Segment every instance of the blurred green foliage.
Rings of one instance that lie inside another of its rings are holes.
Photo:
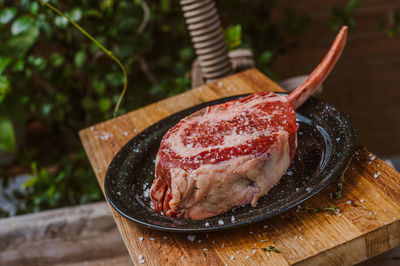
[[[331,29],[336,31],[336,30],[340,29],[343,25],[347,25],[351,29],[355,28],[357,24],[355,19],[356,18],[352,17],[353,13],[360,3],[360,0],[349,0],[345,6],[343,8],[336,6],[332,8],[332,18],[330,24]]]
[[[400,13],[395,11],[394,11],[392,15],[393,16],[393,20],[392,24],[388,30],[387,31],[387,36],[390,37],[394,37],[399,30],[400,32]]]
[[[123,76],[118,66],[65,19],[34,0],[0,0],[0,127],[6,129],[7,134],[0,134],[1,149],[16,151],[11,124],[20,124],[22,129],[27,129],[27,140],[18,153],[18,164],[31,170],[33,178],[24,185],[28,194],[21,196],[22,203],[19,213],[28,212],[98,200],[102,197],[95,178],[82,149],[77,133],[81,129],[110,118],[123,84]],[[119,111],[120,114],[158,100],[190,89],[189,73],[195,56],[179,5],[179,1],[165,0],[152,1],[136,0],[107,0],[93,1],[51,0],[52,4],[65,12],[75,22],[79,24],[119,58],[126,68],[130,78],[127,95]],[[272,21],[271,14],[276,6],[276,1],[223,0],[216,2],[224,27],[226,42],[230,49],[240,47],[252,49],[258,68],[271,77],[277,79],[270,66],[278,53],[283,53],[292,46],[290,36],[304,32],[309,23],[309,19],[288,6],[284,22],[279,24]]]

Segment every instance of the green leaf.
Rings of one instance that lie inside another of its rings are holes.
[[[75,22],[79,22],[81,20],[82,16],[82,10],[79,8],[75,8],[71,11],[70,16],[70,18]]]
[[[41,70],[42,70],[46,67],[47,63],[44,57],[38,56],[34,56],[32,55],[28,57],[28,61],[33,65],[37,67]]]
[[[51,197],[53,196],[56,189],[57,188],[53,185],[52,185],[47,189],[46,193],[49,198],[53,198]]]
[[[360,2],[360,0],[350,0],[347,4],[345,8],[345,12],[348,14],[354,11],[358,6]]]
[[[23,59],[19,59],[14,65],[12,68],[12,71],[20,71],[24,70],[24,61]]]
[[[160,7],[162,12],[169,12],[170,10],[170,0],[161,0]]]
[[[102,0],[100,3],[100,7],[103,11],[112,7],[113,4],[113,0]]]
[[[261,55],[259,59],[259,61],[261,64],[265,64],[266,65],[272,62],[273,56],[274,58],[274,53],[272,51],[266,50],[268,51],[264,51]]]
[[[12,58],[10,57],[1,57],[0,55],[0,75],[1,75],[5,68],[12,62]]]
[[[307,16],[303,14],[298,13],[294,8],[290,7],[286,8],[285,19],[285,25],[290,35],[295,35],[304,32],[307,28],[309,24],[310,20],[311,19]]]
[[[7,48],[10,54],[18,58],[23,58],[26,53],[32,46],[36,41],[39,36],[39,30],[35,27],[36,28],[31,28],[31,30],[27,31],[24,33],[14,37],[10,39],[7,43]]]
[[[37,182],[38,180],[38,178],[34,176],[24,182],[22,185],[22,188],[25,189],[33,187]]]
[[[96,78],[93,81],[92,85],[94,90],[97,94],[101,96],[102,95],[104,94],[105,90],[105,82],[101,81]]]
[[[192,58],[193,54],[193,49],[189,47],[186,47],[182,49],[179,52],[179,56],[181,60],[186,61],[190,60]]]
[[[62,54],[55,52],[57,53],[54,53],[50,56],[49,61],[52,66],[57,67],[63,64],[65,60],[64,56]]]
[[[35,1],[31,3],[30,8],[30,12],[35,15],[37,15],[39,11],[39,3],[36,1]]]
[[[52,30],[50,24],[46,22],[48,21],[42,20],[41,20],[37,22],[37,24],[41,32],[44,32],[45,36],[49,39],[50,39],[52,34]]]
[[[17,12],[16,8],[12,7],[11,7],[3,9],[0,13],[0,23],[3,24],[8,24],[15,16]]]
[[[49,115],[50,111],[51,113],[52,107],[50,104],[46,103],[44,104],[42,104],[41,108],[41,112],[44,116]]]
[[[62,28],[66,28],[69,22],[68,21],[65,17],[61,16],[56,16],[54,20],[54,24],[58,27]]]
[[[242,39],[242,30],[241,25],[237,25],[230,27],[225,30],[224,29],[224,34],[225,42],[228,47],[230,50],[235,48],[236,47],[241,45]]]
[[[18,35],[25,32],[33,30],[35,27],[36,29],[35,21],[33,18],[27,15],[24,15],[20,17],[13,22],[11,28],[11,33],[14,35]]]
[[[111,106],[111,101],[109,99],[105,98],[101,98],[98,103],[99,107],[99,109],[101,112],[105,112],[109,110]]]
[[[4,76],[0,75],[0,104],[3,101],[6,95],[10,90],[10,83],[6,76]]]
[[[12,122],[10,118],[4,115],[0,115],[0,149],[10,152],[15,152],[17,148],[16,145],[14,130]]]
[[[81,68],[85,62],[86,60],[86,52],[84,50],[80,50],[79,52],[75,54],[74,61],[75,66],[79,68]]]

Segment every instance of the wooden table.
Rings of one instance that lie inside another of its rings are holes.
[[[263,222],[229,231],[196,235],[194,241],[189,240],[186,234],[158,232],[134,224],[113,211],[114,217],[134,264],[141,262],[147,265],[187,264],[198,265],[258,265],[269,262],[273,265],[304,264],[355,264],[400,245],[400,174],[388,166],[365,148],[359,147],[348,168],[344,177],[345,182],[342,199],[331,199],[330,194],[338,189],[336,184],[331,185],[316,196],[308,201],[302,206],[319,207],[335,205],[340,209],[340,215],[332,215],[324,212],[314,213],[293,209]],[[102,190],[107,168],[113,157],[125,143],[142,130],[166,116],[196,104],[228,96],[258,91],[283,91],[280,87],[254,68],[224,79],[218,82],[200,87],[131,112],[117,118],[95,125],[80,132],[81,139]],[[270,245],[275,246],[281,253],[262,251]]]

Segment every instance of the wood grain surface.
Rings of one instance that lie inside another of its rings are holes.
[[[338,200],[331,196],[339,189],[336,183],[329,186],[315,197],[307,201],[302,207],[316,208],[334,205],[341,210],[336,215],[324,212],[313,213],[297,209],[291,210],[260,223],[228,231],[206,234],[196,234],[193,241],[189,240],[187,234],[159,232],[136,225],[113,211],[114,217],[134,264],[159,265],[258,265],[267,263],[273,265],[305,264],[342,265],[355,264],[400,245],[400,174],[388,166],[365,148],[359,147],[344,176],[343,197]],[[283,91],[280,87],[254,68],[226,78],[218,82],[200,87],[131,112],[119,117],[80,131],[81,139],[102,190],[107,168],[113,157],[125,143],[142,130],[170,114],[200,103],[228,96],[257,91]],[[263,251],[270,245],[276,247],[281,253]]]

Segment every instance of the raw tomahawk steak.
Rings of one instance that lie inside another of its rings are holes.
[[[340,56],[346,41],[347,27],[343,27],[325,58],[304,83],[288,96],[279,96],[270,92],[256,93],[244,98],[205,108],[183,119],[166,133],[162,140],[156,159],[155,178],[150,191],[150,195],[154,209],[169,216],[197,219],[203,219],[223,213],[237,206],[250,203],[255,206],[259,198],[265,195],[271,188],[277,184],[288,168],[295,155],[297,143],[297,129],[295,111],[321,84],[326,78]]]

